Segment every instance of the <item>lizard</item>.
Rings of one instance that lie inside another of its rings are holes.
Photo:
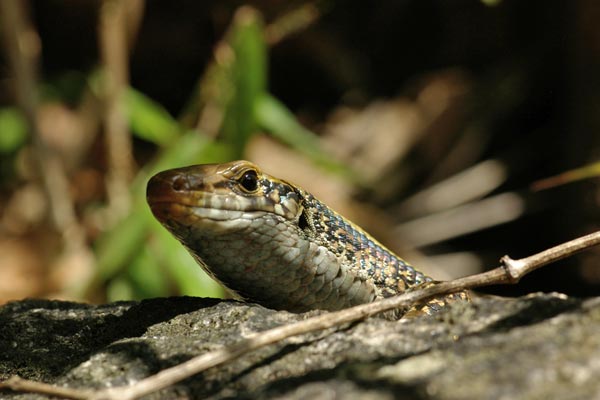
[[[355,224],[346,219],[300,187],[265,173],[255,164],[244,160],[218,164],[197,165],[160,172],[150,179],[147,186],[147,201],[155,218],[182,243],[203,269],[238,298],[254,302],[273,309],[301,312],[317,309],[334,311],[392,296],[413,288],[434,283],[432,279],[395,254]],[[460,292],[429,301],[418,311],[428,314],[434,313],[453,300],[469,300],[468,292]]]

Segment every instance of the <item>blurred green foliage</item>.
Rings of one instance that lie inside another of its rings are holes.
[[[159,146],[166,146],[173,141],[177,139],[178,133],[182,130],[179,125],[163,107],[157,104],[139,92],[130,88],[127,93],[127,100],[130,126],[133,133],[138,137]]]
[[[260,131],[267,132],[329,170],[339,173],[347,173],[346,168],[334,162],[320,149],[318,137],[298,123],[292,112],[267,91],[268,61],[263,22],[258,12],[245,6],[237,12],[230,28],[216,50],[214,62],[207,67],[201,87],[193,93],[189,103],[196,106],[192,112],[200,113],[203,100],[216,107],[221,118],[216,138],[189,126],[189,110],[185,111],[180,121],[172,116],[165,108],[134,88],[127,88],[125,103],[128,120],[132,134],[142,141],[155,145],[158,149],[156,157],[140,169],[131,186],[132,203],[130,213],[101,235],[93,244],[97,266],[94,277],[75,290],[80,297],[97,298],[105,297],[110,301],[154,297],[175,294],[216,297],[224,295],[222,288],[205,274],[184,248],[153,217],[146,203],[145,192],[148,179],[159,171],[192,164],[216,163],[243,158],[246,146],[253,135]],[[101,71],[93,71],[86,75],[78,71],[72,71],[41,85],[40,92],[42,101],[61,102],[73,108],[85,99],[85,92],[102,99],[105,78]],[[28,141],[27,124],[19,109],[12,107],[0,109],[0,147],[2,176],[9,176],[14,161],[12,156]]]
[[[229,83],[230,88],[225,110],[221,136],[234,149],[234,158],[242,158],[245,146],[251,135],[257,131],[258,127],[254,112],[254,106],[261,95],[266,92],[267,67],[266,44],[264,40],[263,25],[261,20],[257,14],[249,9],[243,8],[236,16],[234,23],[226,37],[227,45],[232,51],[231,61],[222,67],[227,78],[225,82]]]
[[[0,181],[4,181],[8,182],[13,180],[15,167],[15,162],[18,151],[25,143],[27,139],[27,124],[21,111],[15,107],[0,108]]]
[[[24,144],[27,138],[27,124],[20,110],[14,107],[7,107],[9,108],[0,109],[0,154],[8,154],[13,153]]]

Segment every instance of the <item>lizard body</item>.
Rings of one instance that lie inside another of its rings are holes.
[[[416,286],[433,282],[433,280],[396,255],[353,223],[347,220],[301,188],[262,172],[257,166],[247,161],[236,161],[228,163],[200,165],[161,172],[150,179],[147,189],[147,200],[155,217],[184,245],[198,262],[211,276],[240,297],[272,308],[298,312],[314,309],[336,310],[398,294]],[[445,304],[445,300],[433,300],[425,311],[430,312]],[[466,294],[458,293],[451,298],[467,298]]]

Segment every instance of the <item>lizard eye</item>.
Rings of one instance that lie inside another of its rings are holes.
[[[243,174],[239,180],[240,185],[246,190],[246,191],[251,192],[255,191],[258,187],[258,179],[257,172],[254,170],[248,170]]]

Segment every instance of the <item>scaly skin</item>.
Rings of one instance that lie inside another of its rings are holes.
[[[336,310],[401,293],[410,288],[431,282],[431,278],[416,270],[361,229],[332,210],[301,188],[262,172],[257,166],[247,161],[235,161],[231,163],[200,165],[161,172],[150,179],[147,189],[147,199],[154,215],[187,249],[203,268],[215,279],[241,298],[259,303],[271,308],[300,312],[315,309]],[[424,311],[429,313],[446,304],[447,299],[466,299],[467,294],[458,294],[428,303]]]

